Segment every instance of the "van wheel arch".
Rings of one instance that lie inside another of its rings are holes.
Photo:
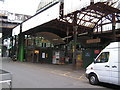
[[[97,85],[99,82],[97,75],[94,73],[90,73],[88,79],[89,79],[89,83],[92,85]]]

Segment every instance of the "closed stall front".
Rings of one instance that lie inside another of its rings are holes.
[[[51,64],[52,62],[52,48],[40,48],[39,51],[39,62],[42,63],[46,63]]]
[[[53,50],[52,54],[53,53],[52,61],[52,64],[65,64],[65,54],[64,50]]]
[[[94,57],[95,59],[98,54],[99,54],[100,50],[96,49],[84,49],[82,52],[82,56],[83,64],[83,68],[85,68],[89,65],[94,61]]]

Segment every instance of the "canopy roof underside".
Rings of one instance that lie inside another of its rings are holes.
[[[74,16],[77,15],[77,24],[78,26],[83,28],[84,27],[86,28],[84,29],[92,30],[99,24],[104,25],[108,24],[113,23],[112,14],[116,15],[115,16],[116,23],[119,23],[120,21],[120,10],[111,6],[114,4],[109,5],[108,2],[97,2],[99,3],[91,4],[91,5],[87,7],[82,9],[83,10],[78,10],[63,17],[63,19],[61,21],[69,23],[74,24]],[[108,20],[111,22],[103,23],[104,21],[102,19]],[[102,20],[102,23],[99,23],[99,21],[100,21]]]

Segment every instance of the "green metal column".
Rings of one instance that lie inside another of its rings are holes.
[[[18,48],[19,46],[18,50],[19,48],[18,53],[18,60],[22,62],[24,61],[24,36],[25,35],[21,34],[19,36],[19,44]]]
[[[18,60],[22,62],[24,61],[24,40],[25,36],[22,32],[22,25],[20,25],[20,34],[18,36],[18,40],[19,38],[18,43],[19,43],[18,46]]]

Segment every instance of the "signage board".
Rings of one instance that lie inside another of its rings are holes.
[[[23,23],[22,24],[22,32],[24,32],[30,29],[34,28],[38,26],[46,23],[59,17],[59,9],[60,3],[58,3],[53,6],[38,14],[29,19]]]
[[[97,43],[101,42],[101,39],[99,38],[95,39],[90,39],[85,42],[88,44],[93,43]]]

